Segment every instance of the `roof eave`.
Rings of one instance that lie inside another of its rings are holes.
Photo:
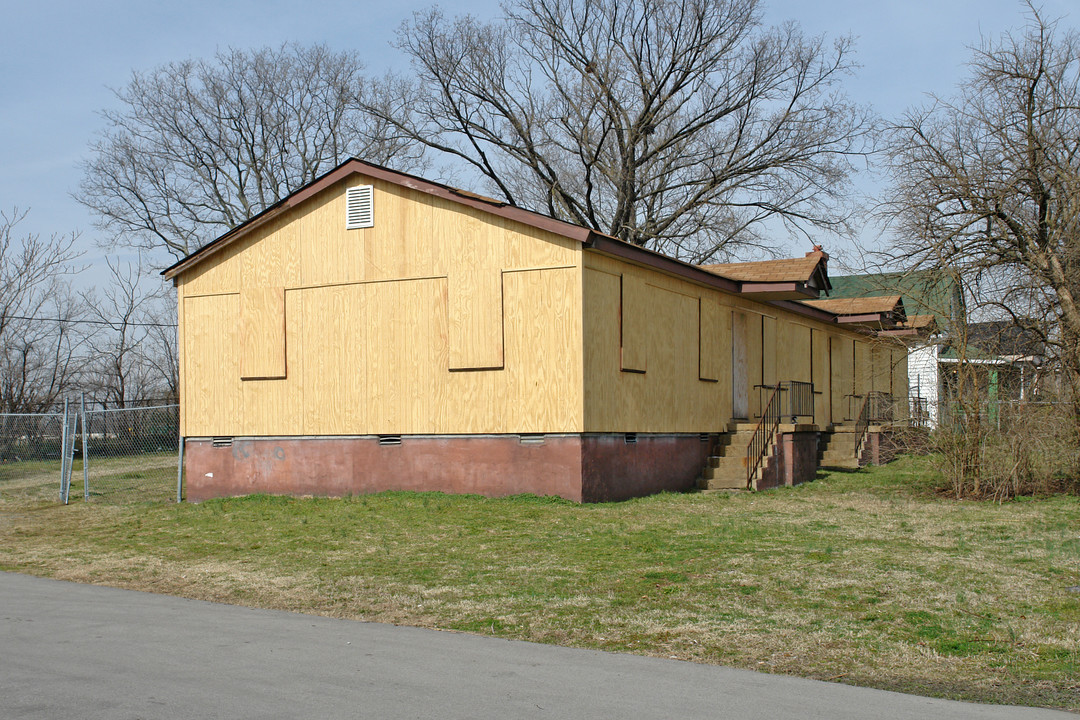
[[[819,297],[819,290],[809,287],[805,282],[778,282],[770,283],[742,282],[740,290],[740,294],[752,297],[758,300],[798,300],[815,299]]]
[[[593,233],[585,244],[586,248],[624,260],[636,262],[661,271],[683,277],[705,285],[718,288],[737,295],[740,291],[739,283],[700,268],[674,259],[656,252],[598,233]]]

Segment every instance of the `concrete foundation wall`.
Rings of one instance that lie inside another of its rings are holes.
[[[625,434],[590,435],[582,437],[582,499],[587,502],[615,501],[667,491],[681,492],[692,489],[713,447],[712,435],[704,442],[699,435],[637,435],[635,443],[627,443]]]
[[[195,502],[212,498],[256,493],[334,496],[380,492],[388,490],[433,491],[501,496],[525,493],[560,496],[578,502],[614,501],[665,491],[688,491],[701,471],[712,445],[696,435],[638,435],[628,444],[626,434],[551,435],[523,440],[519,435],[437,436],[402,436],[399,444],[381,444],[377,436],[327,437],[232,438],[230,445],[207,438],[187,438],[184,458],[187,500]]]

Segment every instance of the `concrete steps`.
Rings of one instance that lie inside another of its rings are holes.
[[[855,446],[855,425],[839,425],[833,427],[831,431],[823,432],[819,444],[819,466],[836,468],[853,469],[861,466],[860,457],[862,449]]]
[[[720,437],[714,447],[714,454],[708,458],[697,487],[702,490],[747,490],[746,463],[746,449],[753,437],[756,423],[734,423],[729,426],[729,432]],[[769,457],[773,454],[770,446]],[[770,462],[767,457],[765,463]]]

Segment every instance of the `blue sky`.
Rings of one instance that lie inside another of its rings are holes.
[[[336,49],[357,49],[373,74],[406,65],[388,43],[394,31],[412,11],[432,4],[419,0],[300,3],[190,0],[184,3],[106,1],[31,3],[2,0],[0,19],[6,28],[0,59],[0,209],[30,208],[32,214],[20,229],[47,234],[79,230],[91,266],[83,282],[92,282],[100,275],[102,251],[95,247],[94,218],[70,197],[82,178],[78,163],[88,155],[88,145],[102,125],[98,112],[114,103],[110,88],[123,87],[133,70],[146,70],[170,61],[212,55],[218,48],[323,42]],[[857,40],[857,61],[863,66],[847,85],[847,93],[858,102],[870,104],[886,118],[924,100],[927,91],[948,95],[963,76],[969,46],[978,43],[980,35],[991,36],[1023,25],[1024,5],[1008,0],[823,0],[814,2],[763,0],[768,23],[796,20],[809,34],[853,34]],[[439,4],[449,16],[467,12],[484,19],[499,15],[499,4],[493,0],[445,0]],[[1078,25],[1077,11],[1068,16],[1075,0],[1046,0],[1041,6],[1048,17],[1065,17],[1064,25]],[[857,181],[874,188],[872,177]]]

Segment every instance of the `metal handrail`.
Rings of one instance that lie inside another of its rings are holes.
[[[782,383],[783,389],[788,391],[788,410],[786,414],[791,416],[792,424],[796,422],[798,417],[814,417],[814,386],[812,382],[796,381],[787,381]]]
[[[752,490],[752,481],[755,474],[769,448],[770,438],[774,437],[780,423],[779,395],[781,391],[781,384],[777,383],[765,406],[762,410],[762,414],[747,448],[747,488]]]
[[[894,418],[894,399],[892,394],[882,391],[870,391],[867,396],[870,402],[870,408],[868,411],[868,419],[873,422],[891,422]]]
[[[870,395],[868,394],[863,398],[855,428],[855,445],[856,461],[860,456],[860,448],[868,430],[870,418]]]

